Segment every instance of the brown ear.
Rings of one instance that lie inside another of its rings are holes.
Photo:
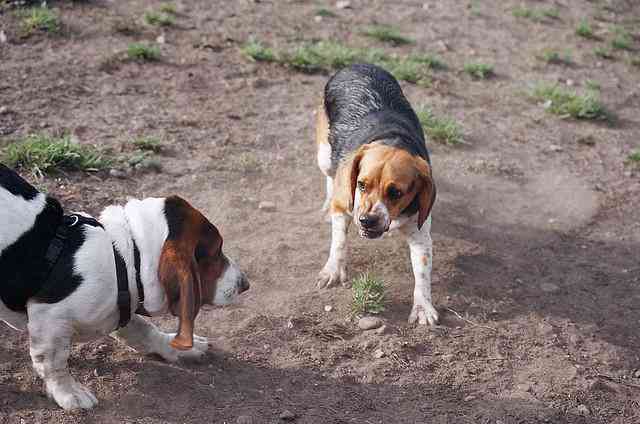
[[[171,241],[166,241],[160,258],[159,273],[159,280],[166,292],[171,312],[179,317],[179,328],[177,334],[170,343],[171,347],[180,350],[190,350],[193,346],[193,338],[194,322],[201,304],[201,295],[200,278],[193,254],[182,249]]]
[[[349,158],[339,165],[334,182],[334,187],[332,203],[332,210],[340,212],[351,212],[352,210],[360,167],[360,163],[369,145],[363,145]]]
[[[431,172],[430,166],[422,159],[416,159],[418,164],[417,168],[421,185],[417,194],[419,206],[418,219],[418,224],[417,222],[418,229],[421,229],[424,223],[429,216],[436,198],[436,187]]]

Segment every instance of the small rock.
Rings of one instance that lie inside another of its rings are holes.
[[[547,101],[543,103],[543,107],[544,109],[548,109],[553,105],[552,100],[547,100]]]
[[[116,169],[110,169],[109,174],[111,177],[120,178],[126,178],[126,173],[120,170]]]
[[[351,4],[351,2],[349,1],[337,1],[335,6],[337,10],[338,9],[345,9],[350,8]]]
[[[602,68],[603,66],[603,62],[597,62],[595,66],[598,68]]]
[[[362,317],[358,322],[358,327],[362,330],[370,330],[378,328],[383,324],[382,320],[376,317],[372,317],[368,316],[366,317]]]
[[[437,52],[442,53],[449,51],[449,47],[443,40],[439,40],[436,44],[436,48]]]
[[[374,358],[379,359],[385,356],[384,350],[383,352],[382,349],[376,349],[373,354]]]
[[[577,413],[584,416],[590,414],[590,410],[589,409],[586,405],[582,404],[579,404],[577,408]]]
[[[296,415],[292,412],[288,410],[284,410],[279,416],[280,419],[284,421],[291,421],[295,419],[296,417]]]
[[[576,83],[573,80],[569,79],[566,80],[566,85],[571,87],[572,86]]]
[[[5,32],[0,30],[0,44],[3,44],[7,42],[7,37],[5,33]]]
[[[466,402],[468,402],[476,399],[477,398],[473,395],[470,395],[466,396],[463,400]]]
[[[325,305],[324,308],[325,312],[331,312],[333,308],[331,305]]]
[[[0,115],[1,115],[5,114],[9,112],[9,109],[5,106],[1,106],[0,109]]]
[[[323,18],[322,16],[317,15],[314,17],[314,21],[317,23],[318,23],[322,22]]]
[[[587,136],[582,136],[577,138],[576,142],[583,145],[592,146],[596,144],[596,140],[594,136],[592,135],[585,135]]]
[[[268,201],[263,201],[259,203],[258,208],[260,210],[262,210],[266,212],[271,212],[276,210],[276,206],[275,203]]]
[[[164,33],[162,34],[156,38],[156,42],[160,44],[165,44],[166,42],[166,38]]]
[[[636,378],[640,378],[640,369],[636,370],[634,373],[634,377]]]
[[[236,420],[236,424],[253,424],[254,422],[253,418],[250,416],[244,415],[240,415],[242,416],[238,416]]]
[[[558,145],[553,144],[549,146],[549,150],[553,152],[561,152],[565,149],[563,147]]]
[[[559,288],[556,284],[550,283],[542,283],[540,287],[542,291],[549,293],[554,292],[559,290]]]

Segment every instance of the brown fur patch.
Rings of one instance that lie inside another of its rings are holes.
[[[329,121],[325,110],[324,103],[324,99],[322,99],[319,105],[316,110],[316,144],[328,144],[329,126]]]

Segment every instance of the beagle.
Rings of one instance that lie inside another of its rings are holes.
[[[438,314],[431,302],[432,241],[430,233],[432,207],[436,197],[436,189],[432,175],[430,159],[422,129],[418,119],[397,81],[391,74],[379,67],[367,64],[356,64],[337,72],[326,84],[322,103],[316,114],[317,163],[326,178],[326,199],[322,210],[329,211],[332,225],[332,236],[329,259],[316,280],[319,288],[329,287],[339,283],[346,284],[346,236],[352,218],[362,238],[375,239],[396,228],[407,237],[415,281],[413,308],[408,319],[409,323],[434,324],[438,321]]]
[[[72,378],[67,365],[72,338],[87,341],[109,333],[142,353],[156,353],[168,361],[202,357],[208,346],[207,339],[193,335],[194,322],[202,304],[225,304],[250,287],[244,275],[222,252],[222,238],[216,227],[186,201],[177,196],[128,201],[125,206],[108,206],[101,214],[98,221],[84,214],[64,216],[62,207],[57,200],[38,191],[15,172],[0,164],[0,319],[16,330],[29,331],[30,353],[35,371],[44,380],[47,393],[65,410],[94,407],[98,402],[91,392]],[[169,311],[180,318],[177,334],[167,334],[137,315],[130,316],[131,310],[155,316]]]

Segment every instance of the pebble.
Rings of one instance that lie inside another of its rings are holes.
[[[8,113],[9,111],[8,107],[5,106],[1,106],[0,109],[0,115],[2,115]]]
[[[370,330],[375,329],[381,327],[383,323],[381,319],[374,317],[366,316],[368,317],[363,317],[359,319],[358,323],[358,327],[362,330]]]
[[[0,44],[6,43],[7,41],[7,37],[4,31],[0,31]]]
[[[578,404],[577,410],[578,414],[583,415],[588,415],[590,414],[590,410],[589,409],[586,405],[582,404],[580,404],[579,406]]]
[[[380,359],[381,358],[385,356],[385,354],[383,350],[381,349],[376,349],[373,354],[374,358]]]
[[[466,396],[463,400],[466,402],[468,402],[476,399],[477,398],[473,395],[470,395]]]
[[[550,283],[542,283],[540,287],[542,291],[549,293],[554,292],[559,290],[559,288],[556,284]]]
[[[296,417],[296,415],[292,412],[288,410],[284,410],[279,416],[280,419],[284,421],[291,421],[295,419]]]
[[[561,152],[565,149],[563,147],[558,145],[553,144],[549,146],[549,150],[553,152]]]
[[[351,4],[351,2],[349,1],[337,1],[335,7],[338,9],[345,9],[350,8]]]
[[[262,210],[266,212],[271,212],[276,210],[276,206],[275,203],[268,201],[263,201],[259,203],[258,208],[260,210]]]
[[[331,305],[325,305],[324,308],[325,312],[331,312],[333,308]]]
[[[244,415],[240,415],[242,416],[238,416],[236,420],[236,424],[253,424],[254,422],[253,418],[250,416]]]
[[[116,169],[110,169],[109,174],[111,177],[120,178],[126,178],[126,173],[120,170]]]
[[[572,86],[576,83],[573,80],[569,79],[566,80],[566,85],[571,87]]]
[[[636,378],[640,378],[640,369],[639,369],[635,371],[634,376]]]
[[[317,15],[314,17],[314,21],[317,23],[318,23],[322,22],[323,18],[322,16]]]
[[[156,38],[156,42],[160,44],[165,44],[166,42],[166,38],[164,33],[162,34]]]

